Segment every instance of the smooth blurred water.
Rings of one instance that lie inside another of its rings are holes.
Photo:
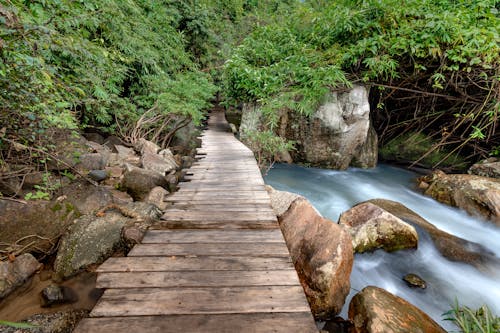
[[[351,169],[344,171],[337,171],[314,168],[306,168],[294,165],[279,164],[272,169],[265,178],[266,183],[277,189],[297,193],[307,198],[318,210],[324,216],[336,222],[341,213],[347,210],[357,203],[374,198],[382,198],[400,202],[420,215],[439,228],[460,237],[483,245],[500,258],[500,229],[493,224],[470,216],[462,211],[439,203],[431,198],[423,196],[415,190],[415,179],[418,175],[407,170],[385,165],[381,165],[373,169]],[[450,309],[456,298],[461,304],[473,307],[478,307],[486,303],[495,314],[500,315],[500,270],[496,267],[492,267],[490,272],[486,274],[469,265],[450,261],[443,257],[435,248],[428,235],[419,231],[419,245],[417,250],[409,250],[387,253],[381,250],[366,254],[356,255],[351,279],[351,293],[346,301],[342,315],[347,318],[347,308],[350,300],[355,293],[369,285],[379,286],[403,298],[420,308],[447,329],[455,328],[449,321],[443,321],[442,314]],[[401,278],[408,273],[417,274],[427,282],[427,290],[409,288]]]

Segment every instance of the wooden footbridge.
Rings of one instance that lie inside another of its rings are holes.
[[[211,114],[208,130],[203,133],[202,146],[198,151],[198,160],[189,170],[187,181],[180,184],[180,190],[166,199],[171,203],[159,224],[147,232],[141,244],[136,245],[126,257],[112,257],[98,268],[97,287],[106,289],[88,318],[81,322],[74,332],[152,332],[159,333],[182,332],[267,332],[307,333],[318,332],[275,216],[258,167],[251,151],[229,133],[222,111]]]

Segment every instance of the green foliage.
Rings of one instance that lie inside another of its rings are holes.
[[[257,131],[253,130],[242,133],[250,149],[255,153],[258,164],[261,169],[270,168],[276,159],[277,155],[294,149],[294,141],[288,141],[276,135],[271,131]]]
[[[500,331],[500,317],[493,315],[488,307],[484,305],[476,310],[470,308],[466,306],[460,306],[457,301],[452,309],[444,314],[446,320],[452,321],[460,330],[459,332],[466,333],[494,333]]]
[[[185,34],[178,29],[181,21],[187,19],[179,9],[176,2],[158,0],[152,1],[139,0],[135,1],[100,0],[78,1],[31,1],[11,0],[0,6],[0,16],[3,20],[0,30],[0,88],[4,93],[0,97],[0,128],[6,126],[8,136],[21,135],[33,141],[38,137],[43,136],[44,128],[54,126],[73,128],[79,125],[94,125],[113,131],[116,118],[130,117],[134,119],[153,106],[162,94],[168,94],[173,86],[177,91],[196,87],[197,92],[205,90],[203,103],[197,99],[191,104],[187,95],[183,103],[169,106],[169,110],[185,113],[198,120],[203,117],[203,110],[215,89],[207,75],[198,69],[192,49],[197,47],[191,40],[198,32],[191,30]],[[192,86],[186,86],[186,80],[192,80]],[[183,107],[182,111],[174,108]]]
[[[446,128],[450,134],[444,141],[453,145],[453,150],[466,150],[472,154],[484,154],[493,143],[500,143],[496,131],[500,94],[499,68],[500,64],[500,5],[498,0],[465,1],[461,0],[411,0],[403,2],[394,0],[350,0],[330,1],[317,0],[301,2],[284,19],[276,19],[275,23],[258,28],[246,38],[226,63],[224,76],[228,97],[234,104],[248,101],[259,102],[267,114],[276,114],[278,110],[286,108],[310,115],[327,92],[340,86],[348,86],[350,82],[361,82],[383,88],[372,94],[373,104],[378,106],[374,113],[375,124],[382,135],[382,143],[400,135],[401,124],[405,122],[412,130],[430,134],[440,131],[440,125]],[[466,117],[453,117],[457,111]],[[438,110],[448,110],[437,117]]]
[[[24,329],[22,328],[28,329],[32,328],[36,328],[38,326],[27,323],[19,322],[14,322],[2,320],[0,320],[0,326],[5,326],[10,327]]]
[[[26,200],[50,200],[51,196],[61,185],[59,181],[52,178],[50,173],[47,172],[42,175],[42,183],[40,184],[34,185],[34,191],[27,193],[24,198]]]

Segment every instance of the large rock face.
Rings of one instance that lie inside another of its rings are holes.
[[[127,166],[127,169],[123,176],[121,186],[136,200],[141,200],[145,199],[152,189],[158,186],[160,186],[164,188],[168,188],[168,184],[167,180],[165,176],[155,171],[142,169],[132,166]]]
[[[152,222],[160,217],[162,213],[157,207],[151,204],[140,202],[135,202],[120,206],[116,205],[110,210],[102,211],[97,214],[85,215],[74,221],[69,230],[62,238],[54,265],[54,270],[59,278],[68,278],[75,274],[79,271],[91,265],[101,263],[115,252],[114,251],[121,248],[125,245],[122,240],[122,229],[126,226],[134,226],[144,231]]]
[[[447,175],[442,172],[436,172],[429,176],[423,177],[423,181],[429,185],[424,193],[443,203],[463,209],[472,215],[482,217],[495,223],[500,227],[500,180],[473,175],[459,174],[451,174]]]
[[[394,201],[383,199],[373,199],[366,202],[369,202],[387,211],[413,226],[421,228],[429,234],[437,249],[442,255],[450,260],[462,262],[470,264],[480,269],[484,269],[486,264],[491,264],[498,265],[498,259],[486,249],[479,244],[457,237],[439,229],[416,213],[400,203]]]
[[[322,218],[308,201],[302,198],[297,198],[291,202],[288,209],[279,215],[279,222],[300,280],[303,286],[313,313],[317,318],[324,318],[334,316],[340,312],[350,289],[350,275],[353,263],[353,254],[351,237],[343,228],[329,220]],[[292,197],[285,192],[271,191],[271,199],[272,203],[280,202],[279,212],[283,211],[283,203],[288,202]],[[286,198],[282,198],[284,194]]]
[[[68,202],[48,201],[39,200],[37,201],[29,201],[25,203],[5,200],[0,200],[0,241],[9,246],[0,245],[0,249],[9,251],[17,254],[39,250],[45,252],[49,252],[57,243],[59,236],[65,231],[67,227],[78,214],[78,212],[72,204]]]
[[[302,116],[295,112],[281,112],[277,133],[281,136],[296,141],[296,150],[291,153],[294,162],[306,162],[312,165],[338,169],[345,169],[350,166],[365,167],[374,167],[377,162],[377,136],[370,124],[369,115],[370,109],[368,101],[368,92],[366,88],[361,86],[356,86],[348,92],[334,92],[328,97],[326,102],[310,117]],[[260,110],[254,105],[244,105],[240,130],[242,139],[245,140],[245,132],[252,130],[257,130],[261,129]]]
[[[349,306],[349,318],[354,322],[355,332],[360,333],[445,333],[446,331],[441,327],[426,314],[416,307],[403,299],[388,292],[380,288],[369,286],[354,296]]]
[[[39,269],[41,268],[41,264],[30,254],[27,253],[15,258],[14,262],[0,262],[0,300],[5,297],[10,293],[16,288],[20,286]]]
[[[416,248],[418,244],[418,235],[414,227],[404,222],[400,219],[379,207],[370,203],[364,203],[358,205],[343,213],[340,217],[339,224],[347,226],[350,233],[353,239],[353,247],[356,253],[361,253],[378,249],[383,249],[389,252],[403,249]]]

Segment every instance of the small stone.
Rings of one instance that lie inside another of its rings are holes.
[[[99,182],[104,180],[108,178],[108,175],[106,171],[104,170],[91,170],[88,174],[89,177],[93,180]]]
[[[0,262],[0,300],[10,294],[14,290],[21,285],[39,269],[41,268],[41,264],[30,254],[26,253],[15,258],[13,262]]]
[[[144,236],[144,231],[137,227],[130,226],[132,227],[124,227],[122,230],[122,238],[124,241],[130,248],[137,244],[139,244],[142,240]]]
[[[52,285],[47,286],[49,287],[44,288],[41,292],[41,307],[49,307],[53,305],[68,303],[73,303],[78,301],[78,296],[71,288],[64,286]]]
[[[409,287],[416,288],[426,289],[426,283],[422,278],[415,274],[414,274],[411,273],[404,276],[403,279],[407,284]]]

